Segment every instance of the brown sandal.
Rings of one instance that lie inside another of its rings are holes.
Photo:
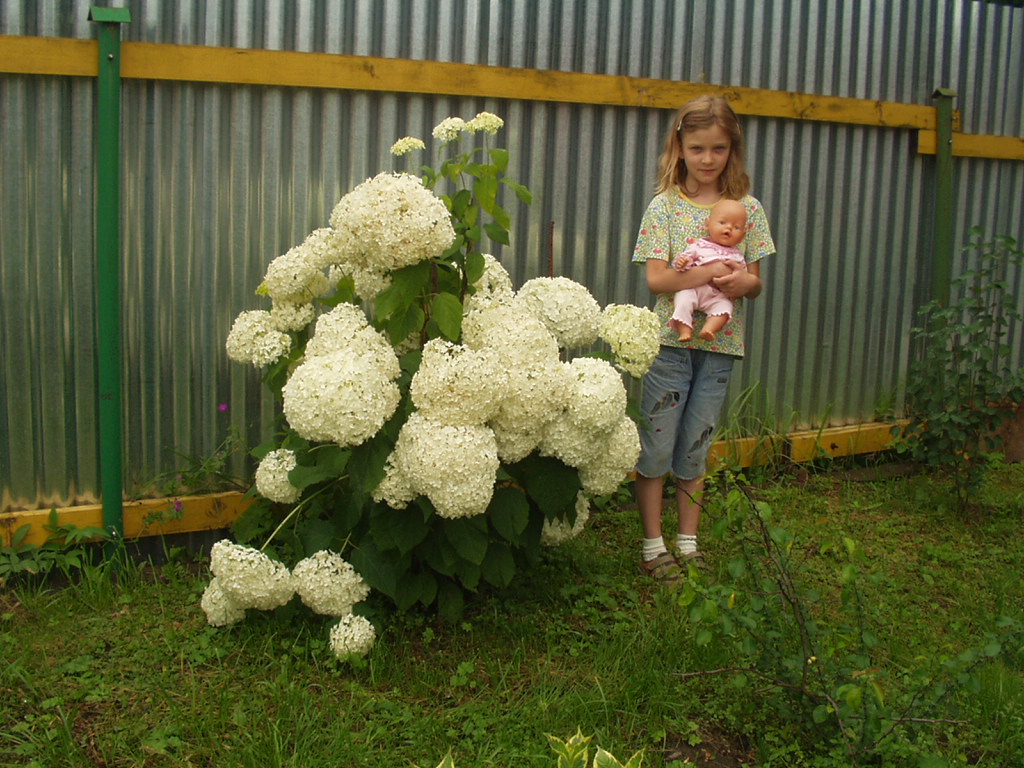
[[[666,585],[673,585],[682,581],[683,575],[676,558],[667,551],[648,561],[641,561],[640,568],[642,573]]]

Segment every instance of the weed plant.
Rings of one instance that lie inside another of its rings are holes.
[[[784,553],[795,592],[808,597],[804,629],[828,677],[806,685],[810,695],[775,684],[803,671],[805,648],[785,610],[761,620],[771,642],[758,648],[759,668],[742,676],[719,670],[754,664],[736,653],[743,639],[692,613],[699,601],[723,598],[719,617],[729,610],[727,590],[739,586],[735,563],[751,543],[720,522],[733,505],[724,491],[711,490],[702,541],[711,567],[689,581],[696,593],[691,603],[637,574],[639,525],[627,495],[605,499],[584,535],[555,550],[509,589],[477,592],[454,624],[426,611],[376,614],[379,641],[369,656],[344,665],[332,657],[321,620],[298,608],[252,614],[227,630],[208,627],[198,603],[208,578],[204,563],[177,558],[158,568],[127,562],[113,575],[106,565],[93,566],[64,586],[13,579],[0,599],[0,764],[28,766],[333,766],[438,765],[447,754],[456,766],[554,766],[553,746],[568,749],[577,731],[623,761],[643,749],[645,766],[938,766],[1024,765],[1024,652],[998,623],[1024,622],[1024,549],[1019,530],[1024,477],[1019,465],[992,469],[971,525],[951,520],[942,503],[955,491],[948,477],[921,475],[855,484],[845,472],[823,472],[743,489],[756,504],[772,509],[770,540]],[[849,739],[837,727],[840,718],[813,696],[828,696],[842,708]],[[869,700],[879,722],[873,726],[858,713]],[[861,687],[860,709],[855,704],[844,684]],[[878,739],[900,716],[905,720],[883,739]],[[851,615],[865,622],[849,632]],[[766,603],[774,582],[763,583]]]

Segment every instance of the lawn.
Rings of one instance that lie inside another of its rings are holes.
[[[204,559],[172,548],[167,563],[87,568],[69,583],[8,581],[0,598],[0,764],[34,766],[436,766],[449,751],[456,766],[553,766],[546,733],[566,739],[578,730],[622,760],[643,749],[647,766],[1024,765],[1024,652],[1016,622],[1024,623],[1024,541],[1019,535],[1024,506],[1024,465],[999,466],[966,519],[952,510],[942,477],[836,467],[716,482],[701,532],[710,567],[685,589],[672,592],[638,575],[639,524],[626,492],[598,508],[581,537],[549,552],[543,564],[507,590],[474,595],[456,624],[416,611],[397,616],[371,605],[379,641],[365,660],[338,663],[327,646],[328,621],[295,604],[220,630],[207,625],[198,601],[210,577]],[[802,611],[795,620],[766,581],[778,560]],[[751,561],[741,557],[758,543],[759,529],[773,542]],[[849,733],[866,735],[863,744],[850,743]]]

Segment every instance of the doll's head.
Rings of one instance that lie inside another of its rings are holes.
[[[733,247],[742,242],[748,230],[746,209],[738,200],[724,199],[713,206],[707,219],[708,239],[720,245]]]

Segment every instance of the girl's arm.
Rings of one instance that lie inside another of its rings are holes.
[[[647,283],[650,291],[656,294],[669,294],[680,290],[697,287],[708,284],[715,278],[723,278],[729,275],[731,271],[723,262],[717,262],[707,265],[693,267],[684,272],[677,272],[669,262],[660,259],[652,258],[645,262]]]
[[[743,298],[754,299],[762,292],[763,283],[760,277],[760,260],[746,265],[746,269],[737,264],[726,263],[729,273],[723,276],[715,276],[712,281],[726,296],[732,299]]]

